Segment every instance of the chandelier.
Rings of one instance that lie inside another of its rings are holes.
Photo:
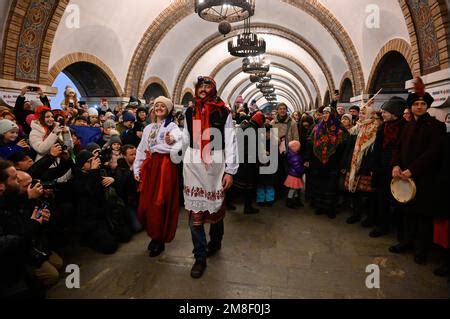
[[[250,17],[244,21],[244,33],[240,34],[235,38],[228,42],[228,49],[229,53],[233,56],[240,57],[257,56],[266,53],[266,43],[264,39],[258,38],[257,34],[251,32],[250,27]]]
[[[261,93],[266,94],[270,94],[275,92],[275,88],[273,86],[271,87],[265,87],[260,89]]]
[[[255,86],[259,89],[268,88],[272,88],[274,87],[273,84],[272,84],[269,82],[263,82],[259,83]]]
[[[265,73],[269,72],[270,68],[270,63],[267,62],[263,56],[258,56],[256,57],[249,57],[244,59],[243,62],[242,71],[246,73],[250,73],[256,75],[256,74]]]
[[[254,13],[255,5],[255,0],[195,0],[195,12],[203,19],[207,21],[221,23],[219,22],[226,21],[232,23],[244,20],[255,14]]]

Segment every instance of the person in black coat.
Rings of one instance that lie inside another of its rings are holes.
[[[392,163],[393,167],[392,177],[411,178],[415,181],[417,189],[416,197],[404,207],[405,211],[403,224],[404,230],[404,237],[402,242],[390,248],[391,253],[402,253],[410,249],[415,249],[415,262],[419,264],[426,263],[432,242],[433,228],[433,216],[434,208],[433,197],[438,190],[435,183],[440,169],[445,142],[446,130],[445,124],[430,116],[427,110],[432,104],[434,100],[429,93],[422,94],[413,93],[408,96],[407,104],[413,115],[413,119],[405,125],[400,137],[400,141],[394,152]]]
[[[115,186],[118,194],[122,199],[126,205],[129,219],[132,230],[136,233],[142,231],[142,226],[139,222],[136,214],[139,202],[138,183],[134,178],[133,167],[136,155],[136,148],[132,145],[124,145],[121,151],[123,156],[124,157],[118,160],[118,165],[115,171]]]
[[[82,237],[82,241],[94,250],[104,254],[113,254],[118,248],[119,242],[128,242],[131,237],[131,230],[126,219],[126,214],[123,202],[119,203],[119,198],[114,198],[115,203],[107,198],[107,190],[115,180],[104,175],[100,169],[101,165],[101,160],[88,151],[84,150],[76,156],[76,166],[74,184],[74,190],[75,194],[79,200],[77,210]]]
[[[403,118],[403,113],[406,107],[406,100],[399,97],[394,97],[382,105],[382,115],[384,122],[378,131],[374,146],[375,164],[373,179],[373,184],[376,190],[376,198],[377,202],[376,209],[371,211],[375,213],[371,218],[375,224],[375,228],[370,232],[369,236],[375,238],[385,235],[390,231],[392,222],[391,218],[393,209],[396,205],[392,196],[390,186],[392,178],[391,176],[392,168],[391,163],[394,149],[398,143],[402,129],[406,122]],[[398,215],[398,209],[396,209],[396,215]]]
[[[50,213],[48,210],[42,210],[38,217],[38,210],[30,211],[28,214],[21,212],[17,204],[18,203],[20,186],[17,177],[17,172],[10,162],[0,160],[0,274],[0,298],[45,298],[45,290],[31,274],[33,268],[39,267],[44,261],[44,256],[40,254],[32,254],[34,246],[32,241],[40,231],[42,224],[49,221]]]
[[[258,155],[258,147],[250,146],[251,141],[248,137],[240,138],[238,137],[238,141],[245,144],[240,146],[243,151],[244,149],[244,159],[242,160],[237,173],[234,179],[234,184],[235,188],[242,190],[244,198],[244,214],[255,214],[260,213],[258,209],[252,207],[252,202],[255,196],[255,194],[259,172]],[[258,129],[264,127],[265,117],[262,112],[257,112],[251,119],[249,122],[245,121],[241,123],[242,133],[245,134],[256,137],[256,146],[259,141],[259,134]]]

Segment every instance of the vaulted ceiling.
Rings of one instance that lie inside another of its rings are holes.
[[[230,57],[226,45],[231,36],[224,37],[217,32],[217,24],[204,21],[193,12],[193,0],[126,0],[71,0],[55,34],[49,60],[49,70],[65,57],[75,53],[84,53],[95,57],[108,67],[114,78],[115,83],[120,87],[115,90],[127,94],[143,94],[150,79],[157,79],[162,82],[176,103],[180,103],[184,90],[191,88],[198,75],[207,75],[213,73],[221,90],[222,98],[231,103],[241,93],[247,98],[255,97],[254,86],[249,86],[248,76],[239,72],[241,60]],[[273,64],[271,72],[274,76],[276,86],[280,89],[280,101],[295,103],[295,108],[304,109],[315,104],[317,97],[322,102],[326,92],[338,88],[344,77],[350,78],[355,93],[366,88],[374,62],[381,49],[392,39],[401,39],[410,45],[410,37],[404,15],[398,1],[388,0],[256,0],[256,8],[252,23],[257,33],[264,37],[267,43],[267,57]],[[380,10],[380,28],[369,28],[365,22],[373,11]],[[0,5],[0,22],[5,23],[11,0],[1,0]],[[66,21],[72,17],[74,8],[80,12],[80,27],[72,27]],[[243,26],[237,22],[231,35],[238,34]],[[2,44],[3,31],[0,40]]]

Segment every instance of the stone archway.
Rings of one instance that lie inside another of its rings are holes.
[[[350,103],[350,99],[354,96],[355,96],[355,92],[353,90],[353,86],[351,81],[350,78],[347,77],[347,74],[344,74],[344,76],[341,82],[340,87],[340,102],[345,103]]]
[[[114,92],[113,97],[123,97],[123,91],[117,79],[110,68],[97,57],[90,54],[78,52],[67,55],[56,62],[52,67],[48,73],[48,80],[51,85],[59,74],[69,68],[68,73],[69,78],[81,87],[87,95],[85,96],[93,96],[92,88],[90,88],[90,84],[79,83],[80,79],[77,78],[81,76],[84,68],[88,68],[97,74],[97,79],[103,83],[103,90],[107,90],[109,92]],[[70,68],[72,65],[78,65],[78,73],[76,68]],[[112,96],[98,93],[98,96]]]
[[[405,88],[405,83],[413,77],[413,75],[405,57],[399,51],[390,51],[385,54],[376,67],[371,82],[369,82],[369,88],[368,92],[373,93],[377,92],[381,89],[383,89],[383,93],[388,94],[390,93],[395,94],[400,94],[409,92]]]
[[[144,97],[145,94],[148,87],[154,84],[158,85],[161,89],[161,93],[166,97],[170,98],[170,93],[167,86],[164,81],[160,78],[158,77],[152,76],[145,81],[144,85],[140,91],[138,95],[140,97]]]

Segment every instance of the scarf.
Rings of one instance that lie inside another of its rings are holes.
[[[386,147],[398,138],[401,127],[400,123],[403,120],[399,119],[398,120],[392,121],[385,123],[384,127],[383,138],[383,149],[386,149]]]
[[[206,149],[207,145],[209,149],[210,137],[212,135],[208,132],[211,126],[210,119],[211,114],[215,112],[221,111],[221,108],[226,108],[225,104],[220,98],[208,97],[202,100],[198,98],[194,100],[196,101],[193,120],[197,123],[201,122],[201,130],[200,134],[196,134],[194,129],[193,139],[195,144],[200,145],[201,155],[202,160],[207,164],[210,164],[211,161],[210,156],[210,150]]]
[[[313,152],[316,157],[325,165],[329,161],[330,157],[336,153],[338,147],[346,138],[346,132],[342,128],[339,121],[331,118],[326,122],[322,120],[319,124],[315,126],[311,133],[310,139],[312,140],[313,146]]]
[[[356,189],[358,182],[356,175],[359,171],[364,156],[373,148],[377,133],[379,125],[377,121],[371,118],[371,114],[368,114],[369,119],[364,121],[359,121],[357,129],[353,132],[358,132],[354,150],[351,162],[349,181],[349,190],[354,193]]]

